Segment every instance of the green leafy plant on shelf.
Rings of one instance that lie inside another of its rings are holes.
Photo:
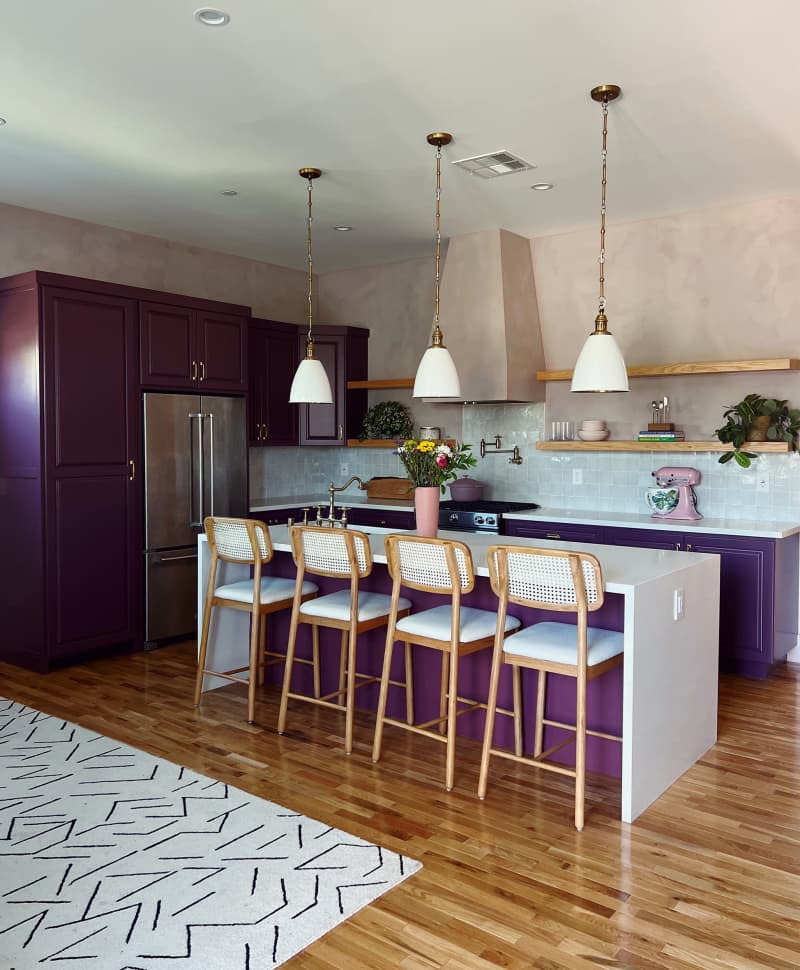
[[[748,441],[763,440],[788,443],[791,450],[798,451],[797,436],[800,431],[800,410],[788,408],[788,401],[768,398],[755,394],[748,394],[743,400],[725,410],[723,416],[727,421],[715,431],[720,442],[732,444],[733,450],[722,454],[719,459],[719,463],[726,463],[733,459],[742,468],[749,468],[752,460],[758,456],[743,449]],[[763,437],[753,438],[754,430],[763,424]]]
[[[378,403],[368,410],[363,420],[360,440],[371,439],[406,439],[411,437],[414,427],[412,415],[408,408],[400,402],[391,400]]]

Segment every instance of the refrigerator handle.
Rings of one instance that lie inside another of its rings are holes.
[[[189,413],[190,429],[192,420],[197,419],[197,452],[192,473],[192,485],[194,485],[195,469],[197,470],[197,488],[199,516],[197,520],[191,519],[190,527],[203,527],[204,493],[204,465],[203,432],[202,420],[204,416],[201,412]],[[194,515],[194,505],[189,515]]]
[[[214,417],[213,411],[206,414],[209,424],[209,459],[210,481],[210,515],[215,516],[215,467],[214,448],[215,444]]]

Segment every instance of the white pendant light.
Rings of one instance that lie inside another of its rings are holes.
[[[299,364],[294,376],[290,390],[289,402],[297,404],[307,403],[312,404],[333,404],[333,396],[328,376],[321,362],[314,357],[314,349],[312,333],[313,313],[312,232],[312,188],[313,180],[321,176],[321,172],[319,168],[305,167],[299,170],[300,176],[308,181],[307,250],[308,290],[308,330],[306,342],[306,356]]]
[[[597,86],[591,92],[591,98],[601,103],[603,108],[601,203],[600,252],[599,261],[599,307],[594,330],[587,339],[578,357],[573,373],[571,392],[620,392],[629,390],[627,371],[621,351],[607,327],[606,306],[604,287],[606,200],[607,127],[608,103],[619,97],[621,90],[619,86],[610,84]]]
[[[452,136],[444,132],[435,132],[427,135],[427,143],[437,146],[436,159],[436,196],[435,219],[436,238],[435,255],[435,294],[434,327],[431,346],[426,350],[418,367],[412,394],[413,398],[461,398],[460,383],[454,362],[449,352],[443,343],[443,335],[439,326],[441,247],[440,214],[441,182],[441,148],[452,141]]]

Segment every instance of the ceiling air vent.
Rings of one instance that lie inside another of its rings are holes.
[[[453,161],[452,164],[462,168],[476,176],[488,179],[534,169],[536,166],[505,150]]]

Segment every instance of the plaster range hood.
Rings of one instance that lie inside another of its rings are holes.
[[[497,229],[450,238],[442,271],[440,320],[446,343],[459,373],[463,401],[490,403],[544,401],[545,385],[535,379],[536,369],[544,369],[544,356],[533,272],[530,240],[505,230]]]

